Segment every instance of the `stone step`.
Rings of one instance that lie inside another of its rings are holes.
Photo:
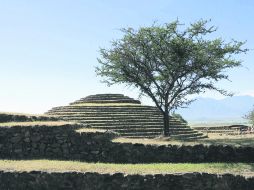
[[[72,105],[63,107],[54,108],[50,111],[52,112],[57,111],[61,111],[65,110],[69,111],[71,110],[80,111],[84,112],[82,111],[102,111],[106,112],[119,111],[133,112],[148,111],[152,111],[160,113],[160,112],[157,108],[149,106],[143,106],[137,105],[137,106],[133,104],[133,105],[115,106],[110,105],[106,106],[101,106],[101,104],[98,106],[89,106],[79,105],[81,106],[76,105]]]
[[[58,115],[54,115],[63,118],[69,119],[86,120],[110,120],[114,119],[121,120],[128,120],[133,119],[135,120],[144,119],[148,120],[146,119],[152,120],[163,121],[163,117],[151,115],[134,115],[136,114],[130,115],[123,115],[115,114],[117,115],[112,114],[108,115],[99,115],[99,116],[95,114],[91,114],[87,115],[83,114],[82,115],[78,114],[61,114],[59,113]],[[173,123],[179,124],[179,120],[171,119],[170,118],[170,122]],[[184,124],[186,123],[181,123]]]
[[[97,120],[99,121],[91,120],[93,121],[83,120],[68,120],[71,121],[75,121],[79,123],[84,123],[89,125],[98,126],[121,126],[119,125],[124,126],[137,125],[141,126],[154,125],[159,125],[163,126],[163,122],[159,122],[147,121],[137,121],[133,122],[119,121],[115,121],[109,122],[101,121]],[[169,125],[173,128],[183,127],[190,128],[184,124],[171,124]]]
[[[129,98],[125,96],[121,97],[90,97],[82,98],[78,100],[75,101],[85,101],[90,100],[95,101],[93,100],[97,101],[95,100],[104,101],[109,101],[113,100],[112,101],[118,100],[122,101],[120,100],[133,100],[138,101],[140,100],[136,100],[132,98]]]
[[[126,126],[122,125],[120,126],[118,125],[114,125],[110,126],[89,126],[92,128],[101,129],[118,130],[129,130],[130,128],[130,130],[134,129],[132,130],[138,129],[145,130],[156,129],[161,130],[163,129],[163,125],[148,125],[144,126],[136,125],[124,125]],[[188,128],[182,128],[178,127],[180,128],[174,128],[170,129],[170,131],[174,131],[178,132],[178,131],[182,133],[188,133],[189,131],[193,131],[192,129]]]
[[[163,130],[163,128],[126,128],[122,129],[123,128],[119,129],[113,129],[114,131],[119,133],[122,134],[120,133],[133,132],[143,132],[141,133],[146,132],[154,132],[159,133],[157,132],[161,133]]]
[[[142,104],[141,103],[139,100],[135,100],[135,99],[124,96],[120,97],[90,97],[82,98],[78,100],[74,101],[75,102],[96,102],[98,101],[103,103],[108,101],[112,101],[127,102],[134,102],[138,104]]]
[[[71,118],[75,117],[80,118],[86,118],[84,119],[91,118],[111,118],[115,119],[117,118],[121,119],[128,118],[150,118],[159,119],[163,120],[163,117],[161,115],[145,114],[117,114],[119,113],[113,114],[103,114],[97,113],[99,114],[94,113],[92,114],[88,113],[90,114],[71,113],[58,113],[54,114],[50,114],[50,116],[62,117]],[[170,120],[170,121],[175,122],[179,122],[179,120],[171,119]]]
[[[145,126],[149,125],[153,126],[154,125],[159,125],[163,126],[163,122],[159,123],[160,122],[153,122],[149,121],[145,122],[142,121],[138,122],[139,121],[134,122],[118,121],[111,122],[99,121],[93,120],[95,121],[79,120],[68,120],[71,121],[77,121],[78,123],[82,123],[95,126],[113,126],[111,125],[116,126],[116,125],[121,126],[126,126],[137,125],[145,127]]]
[[[77,112],[66,112],[63,111],[59,112],[48,112],[52,115],[53,114],[58,115],[73,116],[77,115],[80,116],[89,117],[93,116],[91,117],[97,116],[95,117],[102,116],[106,117],[109,116],[123,116],[121,117],[130,116],[138,116],[136,117],[143,116],[148,116],[163,117],[162,114],[155,112],[141,112],[137,113],[129,112],[113,112],[115,113],[109,112]],[[99,114],[101,115],[98,115]]]
[[[174,130],[169,132],[172,134],[177,135],[183,135],[181,134],[185,135],[189,135],[194,134],[200,133],[199,132],[192,130],[180,131],[182,130]]]
[[[162,114],[142,114],[129,113],[124,114],[120,113],[108,113],[110,112],[99,113],[87,112],[89,113],[83,112],[61,112],[52,114],[49,115],[54,115],[60,117],[72,118],[75,117],[84,117],[85,119],[88,118],[121,118],[119,119],[126,118],[155,118],[162,119],[164,118],[160,115]],[[179,120],[174,118],[170,118],[170,121],[173,122],[180,122]]]
[[[137,138],[140,139],[145,139],[143,138],[150,139],[155,138],[161,135],[160,133],[160,135],[148,136],[140,135],[142,136],[124,136],[124,138],[137,139]],[[189,141],[195,140],[204,139],[208,137],[206,135],[202,135],[200,136],[190,137],[175,139],[176,140],[191,140]]]
[[[132,99],[119,99],[115,98],[117,99],[107,99],[109,100],[101,99],[93,99],[79,100],[71,103],[68,105],[72,105],[86,103],[95,103],[102,104],[113,103],[117,104],[121,103],[125,103],[138,104],[138,105],[141,104],[140,101]]]
[[[163,120],[161,119],[149,119],[151,118],[142,119],[136,118],[138,119],[132,118],[115,119],[109,119],[111,118],[106,119],[102,119],[98,118],[97,120],[95,117],[95,119],[79,117],[60,117],[64,120],[65,120],[82,121],[88,123],[118,123],[120,124],[124,122],[124,123],[126,122],[128,123],[133,122],[137,123],[135,122],[141,123],[139,122],[145,123],[150,122],[154,122],[163,123]],[[171,125],[175,124],[177,124],[172,122]]]
[[[188,137],[180,139],[178,140],[186,140],[184,141],[189,140],[191,141],[192,140],[197,140],[204,139],[208,138],[208,136],[203,134],[201,135],[192,137]]]
[[[176,139],[182,139],[191,138],[203,136],[203,133],[196,132],[198,133],[184,134],[173,134],[172,133],[171,138]]]
[[[238,131],[233,130],[210,130],[206,131],[200,130],[200,132],[207,133],[226,133],[224,134],[229,133],[234,133]]]
[[[131,128],[129,129],[112,129],[116,132],[121,133],[119,134],[132,133],[140,133],[140,132],[144,133],[153,132],[157,133],[161,133],[163,132],[163,128],[156,128],[158,129],[154,128]],[[198,132],[194,131],[186,131],[183,133],[183,131],[173,131],[169,133],[177,135],[179,134],[195,134]]]
[[[101,98],[115,97],[121,98],[122,97],[127,97],[129,96],[125,96],[122,94],[114,94],[108,93],[110,94],[100,94],[90,95],[86,97],[85,97],[82,99],[89,98],[98,98],[103,97]]]
[[[146,133],[142,132],[126,132],[119,134],[124,137],[125,136],[158,136],[162,134],[162,132],[144,132]]]
[[[101,99],[105,100],[112,99],[123,99],[121,98],[130,99],[134,99],[127,96],[121,95],[106,95],[102,96],[92,95],[90,96],[88,96],[80,99],[80,100],[93,99]]]
[[[107,129],[111,130],[126,129],[136,129],[134,128],[143,129],[163,129],[163,125],[150,125],[142,126],[133,124],[131,125],[119,125],[103,126],[95,126],[91,125],[90,127],[92,128],[99,129]]]
[[[93,117],[73,116],[60,116],[60,118],[67,119],[75,120],[92,121],[104,121],[108,122],[115,121],[145,121],[149,120],[150,121],[154,121],[163,122],[163,120],[162,118],[154,117],[127,117],[129,116],[123,117]],[[176,121],[175,123],[177,123]]]
[[[63,116],[80,115],[85,117],[88,116],[97,116],[95,117],[102,116],[106,117],[109,116],[138,116],[136,117],[143,116],[157,116],[162,118],[162,115],[160,113],[154,112],[133,112],[127,111],[123,112],[112,112],[94,111],[86,111],[82,112],[73,110],[69,110],[67,111],[63,111],[47,112],[47,115],[54,116],[65,115]]]
[[[157,137],[161,135],[150,136],[144,135],[142,136],[124,136],[124,138],[137,139],[145,139],[143,138],[148,139],[152,139]]]

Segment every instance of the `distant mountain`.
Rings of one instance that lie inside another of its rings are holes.
[[[254,97],[250,96],[234,96],[232,97],[228,97],[224,99],[218,100],[210,98],[199,98],[194,102],[187,108],[182,108],[177,110],[176,113],[180,113],[184,118],[190,121],[212,120],[237,120],[241,119],[245,115],[253,108],[254,104]]]

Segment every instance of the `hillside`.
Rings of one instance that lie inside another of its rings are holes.
[[[214,99],[210,98],[199,98],[194,102],[187,108],[183,108],[176,111],[179,113],[186,119],[190,121],[224,121],[228,120],[235,121],[239,121],[239,120],[243,121],[242,117],[252,109],[254,105],[254,97],[250,96],[232,96],[234,97],[229,97],[219,100]]]

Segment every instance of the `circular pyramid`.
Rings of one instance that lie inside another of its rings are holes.
[[[64,120],[78,122],[87,124],[94,128],[112,130],[119,133],[122,136],[130,138],[153,138],[162,134],[163,126],[163,116],[157,107],[142,105],[140,101],[121,94],[97,94],[95,95],[91,95],[71,103],[67,106],[55,107],[50,110],[45,114],[56,116]],[[202,133],[194,130],[176,118],[170,117],[170,125],[171,137],[177,139],[197,139],[206,137]]]

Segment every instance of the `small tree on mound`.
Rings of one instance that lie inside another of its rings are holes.
[[[188,122],[183,118],[181,114],[176,113],[172,113],[172,117],[176,118],[182,122],[188,124]]]
[[[252,125],[253,127],[254,125],[254,108],[253,110],[249,112],[245,117],[244,115],[244,118],[249,120],[249,121]]]
[[[100,65],[96,70],[98,75],[102,76],[109,85],[122,83],[131,86],[135,86],[140,90],[141,94],[149,96],[162,113],[164,117],[164,135],[169,137],[169,117],[170,111],[187,105],[193,101],[188,99],[187,95],[197,94],[209,90],[214,90],[224,95],[231,95],[213,84],[222,79],[228,79],[228,75],[224,72],[230,68],[236,67],[241,65],[241,61],[235,59],[231,56],[233,55],[248,51],[242,48],[243,42],[238,42],[234,40],[228,43],[219,38],[212,39],[205,38],[207,35],[216,31],[215,26],[207,27],[208,21],[200,20],[181,30],[183,26],[177,21],[160,26],[155,24],[150,27],[142,27],[137,30],[132,28],[122,29],[124,35],[121,39],[111,42],[112,48],[108,49],[100,49],[101,57],[99,60]]]

